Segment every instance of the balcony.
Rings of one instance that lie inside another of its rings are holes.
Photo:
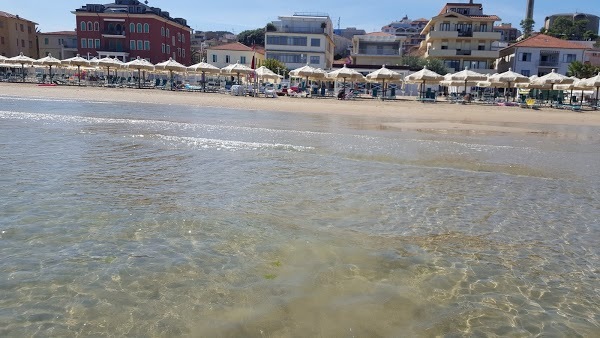
[[[428,56],[433,57],[455,57],[457,54],[457,50],[453,49],[430,49],[427,54]]]
[[[435,39],[454,39],[458,37],[458,31],[431,31],[427,36],[426,40]]]
[[[458,37],[473,37],[473,32],[469,30],[465,30],[467,31],[458,31]]]
[[[283,26],[285,27],[277,27],[277,31],[275,32],[284,33],[292,33],[311,34],[324,34],[325,30],[324,28],[316,27],[289,27]]]
[[[400,55],[399,51],[397,50],[375,50],[359,49],[358,53],[355,54],[357,55],[380,56],[395,56]]]
[[[463,56],[468,56],[472,54],[471,52],[473,51],[469,50],[456,50],[456,55]]]
[[[559,62],[556,60],[553,60],[549,61],[540,61],[538,66],[541,67],[557,67],[559,66]]]
[[[102,36],[106,38],[126,38],[125,31],[107,30],[106,30],[102,32]]]
[[[501,38],[501,34],[498,32],[473,32],[473,38],[488,40],[500,40]]]
[[[471,56],[473,57],[489,59],[495,59],[499,58],[499,51],[483,50],[472,50],[471,52]]]

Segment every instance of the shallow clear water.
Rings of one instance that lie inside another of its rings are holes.
[[[545,134],[474,134],[423,133],[385,128],[388,119],[233,110],[165,105],[116,104],[81,100],[25,99],[0,95],[0,336],[249,336],[264,337],[311,336],[359,337],[370,336],[533,336],[595,337],[600,335],[599,241],[600,219],[600,128],[544,126]]]

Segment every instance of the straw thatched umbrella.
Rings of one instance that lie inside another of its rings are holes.
[[[349,68],[344,64],[342,68],[336,70],[328,73],[327,76],[329,78],[338,80],[343,78],[343,87],[345,90],[345,85],[347,80],[353,81],[364,81],[366,80],[364,76],[356,70]]]
[[[367,73],[366,79],[375,81],[382,80],[382,99],[385,99],[386,94],[385,80],[394,81],[401,80],[402,76],[401,74],[392,70],[386,68],[385,65],[382,65],[382,68],[368,74]]]
[[[237,74],[237,83],[240,84],[240,74],[249,74],[255,71],[251,68],[242,64],[239,64],[239,62],[234,63],[236,64],[231,64],[221,69],[221,73],[233,75],[233,74]]]
[[[45,57],[34,61],[33,64],[43,66],[48,66],[49,68],[49,72],[50,82],[52,82],[52,76],[53,78],[52,71],[52,67],[55,66],[59,67],[62,63],[60,60],[55,58],[49,53],[48,56]]]
[[[308,64],[305,65],[305,66],[291,70],[288,75],[295,77],[306,78],[306,84],[308,84],[309,77],[315,75],[316,69]]]
[[[81,66],[88,66],[90,65],[90,61],[84,58],[82,58],[78,53],[75,57],[69,58],[61,61],[61,65],[62,64],[73,66],[76,66],[78,71],[78,85],[80,85],[81,81],[81,74],[80,69],[81,71]]]
[[[211,73],[216,74],[220,73],[220,69],[217,67],[203,61],[203,62],[198,63],[191,66],[187,67],[187,70],[191,72],[200,72],[202,75],[203,91],[207,90],[206,89],[206,83],[205,74],[207,73]]]
[[[557,84],[569,84],[574,82],[574,79],[572,79],[564,75],[557,73],[556,73],[555,69],[552,69],[552,72],[542,76],[536,79],[535,82],[541,84],[550,86],[550,91],[554,90],[554,86]],[[548,100],[550,93],[548,93]]]
[[[424,67],[422,70],[416,72],[409,75],[405,77],[405,82],[410,83],[417,83],[421,84],[421,88],[419,92],[419,98],[424,91],[424,87],[426,83],[433,84],[437,84],[444,80],[444,76],[439,74]]]
[[[137,69],[138,71],[138,88],[141,88],[141,71],[143,70],[147,70],[151,71],[154,70],[155,66],[153,64],[148,61],[144,59],[142,59],[138,56],[137,58],[131,61],[124,64],[127,68]]]
[[[114,69],[121,67],[124,63],[118,59],[110,57],[105,57],[94,62],[92,63],[100,67],[105,67],[107,70],[107,81],[109,80],[110,74],[110,69],[112,68],[116,68]]]
[[[585,85],[592,87],[596,89],[596,95],[594,107],[595,111],[598,107],[598,101],[600,86],[600,73],[595,76],[587,79],[585,81]]]
[[[505,88],[510,88],[511,84],[518,83],[527,83],[530,81],[529,78],[521,74],[515,72],[514,73],[510,67],[509,70],[505,72],[499,74],[495,77],[494,78],[499,82],[506,83],[507,87]],[[514,100],[514,95],[513,97],[513,102]]]
[[[24,67],[26,63],[30,65],[36,60],[27,56],[25,56],[22,52],[18,55],[7,59],[6,62],[16,64],[21,64],[22,74],[22,81],[25,82],[25,78]]]
[[[159,63],[155,65],[155,68],[158,69],[169,71],[170,75],[171,85],[171,90],[175,89],[174,88],[173,77],[173,72],[185,72],[187,69],[187,67],[178,62],[174,60],[170,57],[169,60]]]
[[[450,80],[453,81],[464,81],[465,92],[466,94],[468,82],[472,82],[483,81],[487,80],[487,76],[483,74],[469,70],[468,67],[462,71],[452,74],[451,73]]]

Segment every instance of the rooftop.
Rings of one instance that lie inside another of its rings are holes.
[[[131,15],[142,14],[153,14],[184,26],[189,27],[186,20],[182,18],[174,18],[170,16],[169,12],[165,11],[157,7],[152,7],[145,4],[138,0],[114,0],[114,3],[104,4],[87,4],[74,11],[75,14],[84,12],[95,13],[110,13]]]
[[[239,51],[254,51],[261,54],[264,54],[264,49],[261,47],[255,47],[254,49],[239,42],[233,42],[235,43],[231,43],[210,47],[209,49],[214,50],[218,50]]]
[[[543,34],[537,34],[526,39],[511,45],[505,49],[517,47],[547,48],[550,49],[589,49],[586,45],[560,39],[550,36]]]
[[[72,30],[74,31],[65,31],[47,32],[40,32],[37,34],[42,35],[62,35],[77,36],[76,31]]]
[[[34,21],[28,20],[23,18],[18,15],[14,15],[6,12],[0,11],[0,17],[4,17],[9,18],[21,20],[25,21],[30,22],[37,25],[37,23],[33,22]]]

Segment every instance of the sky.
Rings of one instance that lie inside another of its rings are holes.
[[[380,31],[382,27],[407,15],[411,19],[424,18],[428,19],[438,14],[447,1],[441,0],[387,0],[365,1],[348,0],[344,1],[303,0],[299,1],[258,1],[238,0],[216,1],[182,0],[148,0],[150,5],[169,12],[172,17],[181,17],[187,20],[189,26],[195,30],[225,30],[236,34],[246,30],[264,27],[267,23],[276,20],[279,15],[291,15],[295,12],[315,12],[329,14],[336,29],[339,23],[340,28],[353,27],[370,32]],[[75,16],[70,12],[88,3],[110,3],[114,0],[0,0],[0,11],[4,11],[38,23],[38,29],[44,32],[75,30]],[[600,10],[597,4],[599,0],[537,0],[535,4],[534,17],[536,30],[542,27],[546,16],[559,13],[582,12],[600,16]],[[514,27],[520,28],[519,24],[525,15],[527,0],[478,0],[474,2],[483,4],[485,14],[494,14],[499,16],[503,22],[512,23]],[[452,0],[448,2],[468,2],[468,0]]]

